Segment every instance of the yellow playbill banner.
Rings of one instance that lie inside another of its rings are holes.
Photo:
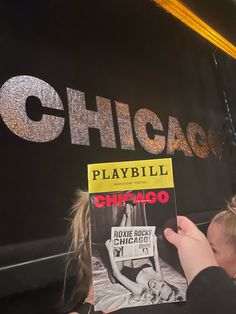
[[[140,160],[133,161],[117,162],[108,163],[88,164],[88,185],[89,193],[110,192],[116,191],[139,190],[144,189],[173,188],[174,184],[172,166],[172,158],[166,158],[162,159]]]

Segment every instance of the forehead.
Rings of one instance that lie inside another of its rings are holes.
[[[214,222],[210,224],[208,229],[207,236],[209,242],[214,245],[225,245],[229,244],[229,242],[228,238],[225,233],[225,228],[223,223],[220,223]]]

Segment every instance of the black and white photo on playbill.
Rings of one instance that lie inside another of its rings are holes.
[[[156,304],[171,302],[179,302],[185,300],[186,286],[186,280],[179,271],[177,253],[167,242],[163,236],[163,228],[168,225],[175,217],[175,202],[173,189],[166,189],[165,191],[168,195],[168,202],[161,203],[157,202],[153,203],[135,202],[137,195],[140,191],[118,192],[124,197],[127,193],[131,193],[135,196],[133,201],[129,199],[121,204],[105,206],[98,208],[94,205],[94,199],[96,195],[91,196],[91,213],[92,253],[93,280],[95,296],[95,310],[112,311],[120,308]],[[112,198],[116,193],[103,193],[105,199],[107,195]],[[157,194],[161,191],[157,189],[151,192]],[[141,192],[145,194],[149,190]]]

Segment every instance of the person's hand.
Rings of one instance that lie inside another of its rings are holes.
[[[187,218],[183,216],[177,216],[177,225],[179,230],[178,233],[174,232],[172,229],[168,228],[164,229],[164,234],[167,240],[171,243],[177,248],[181,264],[185,273],[185,274],[189,284],[195,276],[201,271],[206,268],[212,266],[218,266],[212,250],[209,243],[204,235],[197,227],[194,223]]]
[[[106,246],[109,253],[113,252],[113,244],[111,240],[112,239],[108,239],[105,243]]]

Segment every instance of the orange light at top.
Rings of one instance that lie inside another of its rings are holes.
[[[189,9],[185,6],[178,0],[153,0],[153,1],[180,20],[203,37],[216,46],[231,56],[236,59],[236,47],[232,44],[216,31],[202,20]]]

